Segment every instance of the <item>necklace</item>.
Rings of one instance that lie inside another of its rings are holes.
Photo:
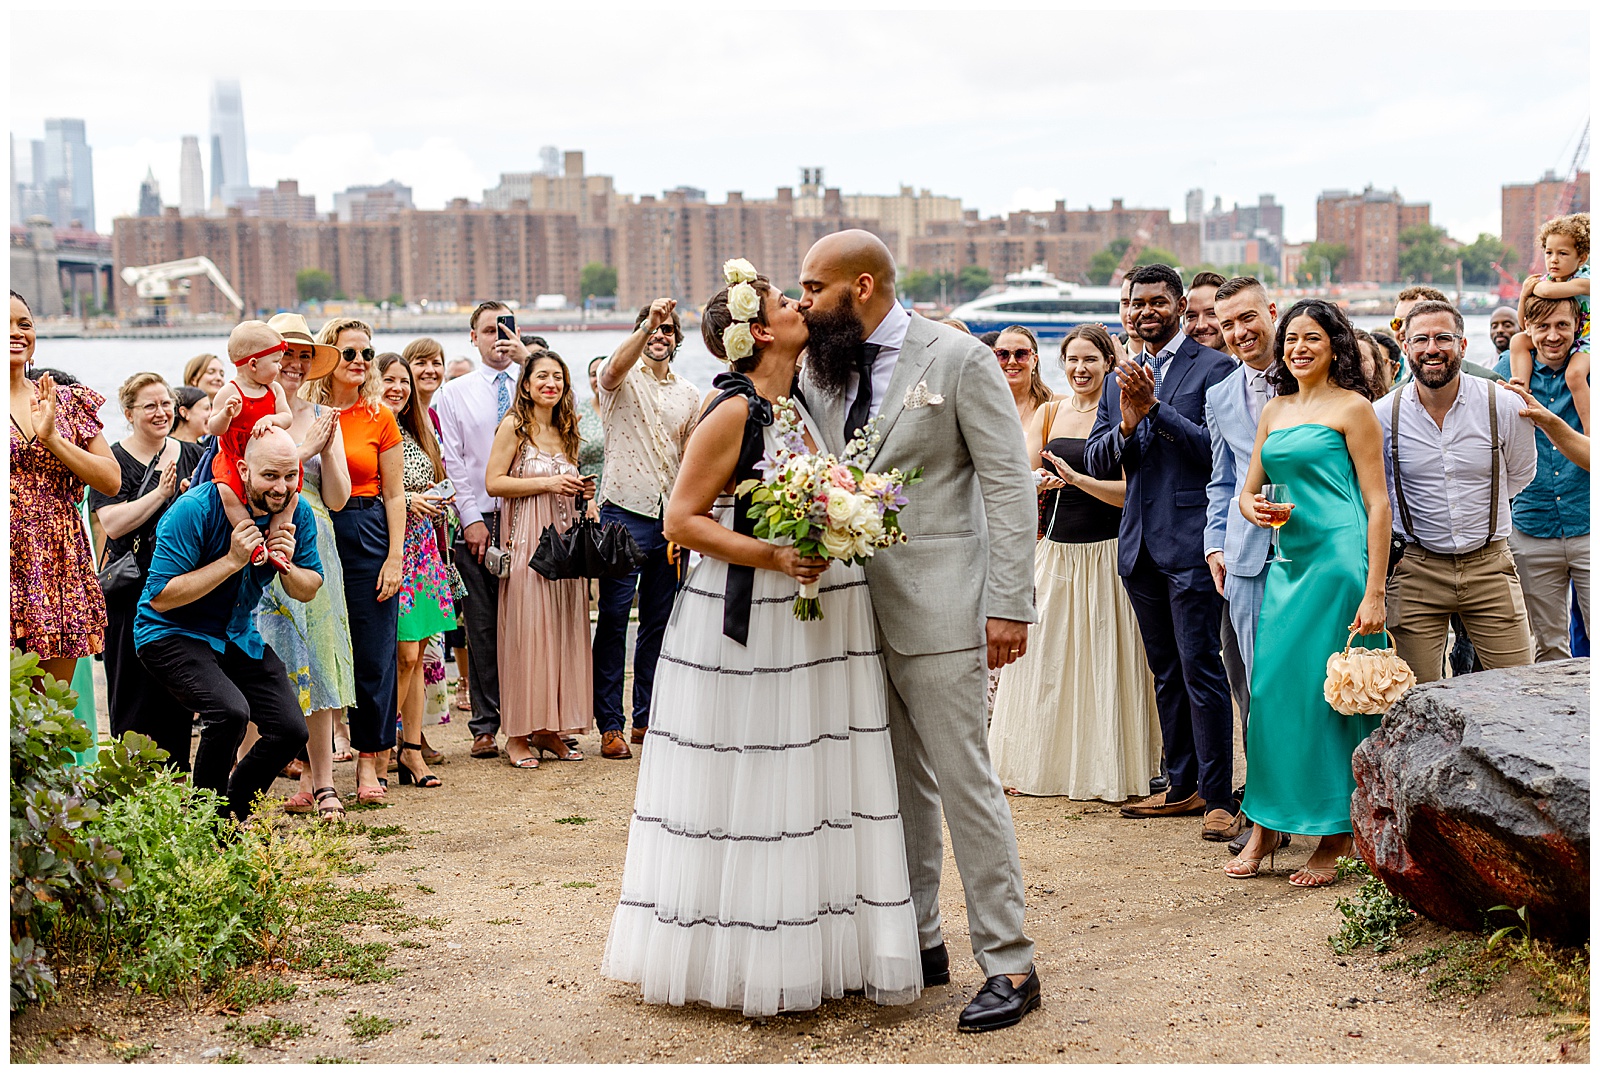
[[[1070,409],[1081,414],[1090,413],[1098,409],[1098,398],[1086,409],[1076,406],[1076,398],[1073,397],[1068,399]]]

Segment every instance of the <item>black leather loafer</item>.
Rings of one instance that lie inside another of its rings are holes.
[[[949,984],[950,979],[948,954],[946,945],[942,942],[936,947],[920,951],[921,967],[924,987]]]
[[[1018,1024],[1026,1014],[1041,1006],[1041,988],[1036,969],[1030,967],[1030,972],[1021,986],[1013,986],[1008,975],[999,975],[989,978],[983,988],[961,1014],[958,1021],[958,1030],[965,1032],[982,1032],[1006,1028]]]

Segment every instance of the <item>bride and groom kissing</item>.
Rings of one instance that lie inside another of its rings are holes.
[[[964,333],[911,314],[895,301],[893,256],[879,239],[862,230],[823,237],[805,256],[797,301],[757,276],[755,295],[723,288],[703,311],[702,334],[710,351],[729,365],[686,447],[665,519],[666,537],[703,554],[681,589],[662,647],[620,894],[601,967],[605,976],[642,986],[644,1001],[741,1009],[748,1017],[815,1008],[823,1000],[859,990],[878,1003],[906,1003],[950,977],[938,908],[944,815],[965,894],[970,938],[986,983],[959,1017],[958,1028],[977,1032],[1014,1025],[1040,1003],[1013,824],[985,743],[986,672],[1021,656],[1034,615],[1032,570],[1035,500],[1015,405],[988,348]],[[746,502],[732,492],[778,444],[773,405],[793,396],[810,451],[841,453],[857,429],[880,417],[873,470],[923,468],[923,478],[899,516],[910,541],[883,550],[862,566],[811,559],[752,537]],[[820,580],[822,620],[798,622],[790,611],[799,585]],[[669,314],[664,299],[639,330]]]

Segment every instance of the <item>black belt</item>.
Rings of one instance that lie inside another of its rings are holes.
[[[383,500],[382,496],[350,496],[346,502],[346,508],[353,507],[363,508],[382,504]]]

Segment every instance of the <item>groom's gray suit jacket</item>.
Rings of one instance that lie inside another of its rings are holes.
[[[923,468],[923,481],[907,490],[908,505],[899,518],[911,541],[884,549],[867,561],[866,573],[876,614],[889,646],[909,656],[986,646],[985,618],[1034,622],[1033,563],[1037,518],[1036,495],[1016,405],[990,349],[971,336],[914,314],[881,407],[883,438],[870,470]],[[802,372],[802,390],[832,452],[843,449],[846,399],[818,391]],[[943,397],[919,406],[911,396],[921,385],[927,397]]]

